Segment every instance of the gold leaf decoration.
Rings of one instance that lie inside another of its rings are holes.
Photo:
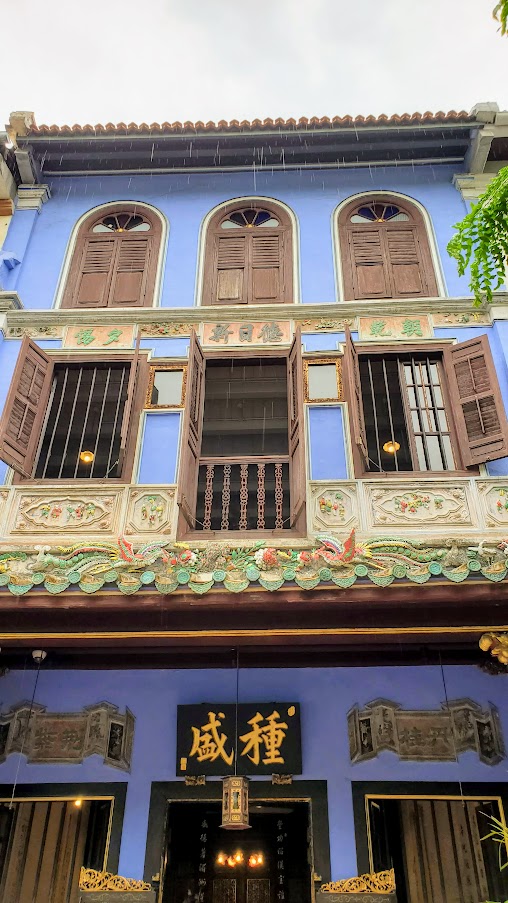
[[[148,891],[152,889],[150,884],[141,880],[131,879],[127,878],[107,872],[101,872],[93,869],[81,868],[79,885],[80,891],[128,891],[135,892]]]
[[[395,878],[394,869],[355,877],[335,882],[330,882],[321,886],[320,891],[326,893],[357,893],[368,893],[389,894],[395,892]]]

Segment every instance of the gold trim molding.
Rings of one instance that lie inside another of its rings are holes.
[[[150,891],[152,888],[150,884],[141,880],[131,879],[127,878],[107,872],[102,872],[92,869],[82,867],[80,872],[79,889],[82,891],[110,891],[123,892],[127,891],[132,892]]]
[[[492,657],[497,659],[503,665],[508,666],[508,633],[489,633],[484,634],[480,637],[479,644],[481,650],[485,652],[489,652]]]
[[[335,882],[330,882],[321,886],[320,891],[323,893],[340,893],[347,894],[370,893],[387,894],[394,893],[396,889],[395,884],[395,874],[394,869],[355,877]]]

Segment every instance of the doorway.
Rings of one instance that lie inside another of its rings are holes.
[[[219,802],[170,802],[167,826],[168,855],[162,903],[290,903],[311,903],[311,869],[309,807],[307,802],[261,802],[250,805],[250,830],[239,831],[221,829],[221,806]]]
[[[395,797],[371,795],[365,798],[370,858],[373,872],[393,868],[395,873],[398,903],[477,903],[481,901],[508,899],[508,870],[501,872],[499,866],[499,846],[487,837],[491,829],[489,818],[504,819],[501,801],[495,798]],[[501,851],[501,860],[506,862],[506,851]]]

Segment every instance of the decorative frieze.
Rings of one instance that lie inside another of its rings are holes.
[[[140,332],[142,337],[187,337],[191,335],[192,327],[191,323],[158,322],[160,323],[148,323],[140,325]]]
[[[85,533],[114,533],[118,528],[118,517],[122,490],[114,491],[95,490],[91,493],[81,489],[71,489],[67,492],[58,492],[54,487],[42,490],[36,488],[31,492],[15,491],[13,508],[11,512],[9,533],[30,535],[35,534],[60,535],[66,533],[76,534]]]
[[[271,321],[230,322],[204,323],[202,340],[204,345],[217,347],[227,345],[237,345],[245,347],[259,345],[288,344],[291,340],[291,321]]]
[[[346,528],[350,528],[358,524],[358,512],[357,485],[353,482],[329,483],[328,485],[317,483],[311,483],[312,514],[311,529],[316,532],[325,529],[330,530]]]
[[[132,348],[134,341],[134,326],[122,324],[118,325],[108,324],[107,326],[89,325],[70,326],[65,329],[63,348],[82,349],[88,348],[97,349]]]
[[[434,327],[443,328],[453,326],[466,327],[486,325],[491,325],[491,318],[489,312],[481,312],[472,310],[467,312],[450,312],[436,313],[432,314],[432,320]]]
[[[151,890],[150,884],[142,880],[126,878],[122,876],[98,870],[82,867],[80,872],[79,885],[80,890],[85,891],[127,891],[138,892]]]
[[[31,763],[78,764],[92,754],[99,754],[106,764],[128,771],[130,767],[135,718],[127,708],[124,715],[120,714],[116,706],[103,702],[87,707],[80,712],[66,713],[48,713],[45,706],[23,702],[11,708],[10,712],[0,717],[0,763],[13,753],[23,753]]]
[[[474,521],[470,502],[468,482],[455,485],[447,482],[403,483],[399,481],[394,481],[388,484],[384,481],[382,486],[374,482],[364,484],[367,503],[367,517],[373,526],[390,526],[396,524],[404,524],[410,527],[435,526],[440,524],[461,525],[472,525]]]
[[[366,894],[370,893],[387,894],[395,892],[395,874],[393,869],[381,872],[371,873],[334,882],[330,882],[321,886],[320,891],[321,894]],[[331,900],[327,895],[326,900]]]
[[[397,703],[383,699],[375,700],[361,709],[355,707],[348,714],[348,731],[351,762],[359,762],[376,757],[381,752],[387,750],[395,753],[401,760],[422,761],[455,761],[461,753],[471,750],[477,753],[481,761],[488,765],[495,765],[505,757],[505,750],[498,713],[494,706],[490,705],[484,709],[469,698],[444,703],[442,709],[437,711],[403,710]]]
[[[156,534],[168,534],[172,533],[175,492],[174,488],[162,488],[153,486],[148,489],[131,489],[129,493],[129,499],[127,511],[125,532],[127,535]]]
[[[384,342],[397,340],[412,341],[419,339],[433,338],[433,330],[429,316],[416,314],[407,316],[359,317],[359,335],[360,341],[380,341]]]
[[[324,332],[344,332],[347,327],[353,332],[356,328],[356,317],[350,317],[348,318],[323,317],[315,319],[309,319],[298,321],[303,333]]]
[[[63,327],[59,326],[45,325],[34,325],[27,326],[9,327],[6,333],[6,338],[11,339],[17,339],[22,338],[27,335],[31,338],[52,339],[58,339],[62,337],[63,333]]]

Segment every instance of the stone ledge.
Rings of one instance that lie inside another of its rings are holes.
[[[156,893],[154,889],[149,891],[80,891],[79,903],[155,903],[156,899]],[[388,900],[387,897],[382,899]]]

